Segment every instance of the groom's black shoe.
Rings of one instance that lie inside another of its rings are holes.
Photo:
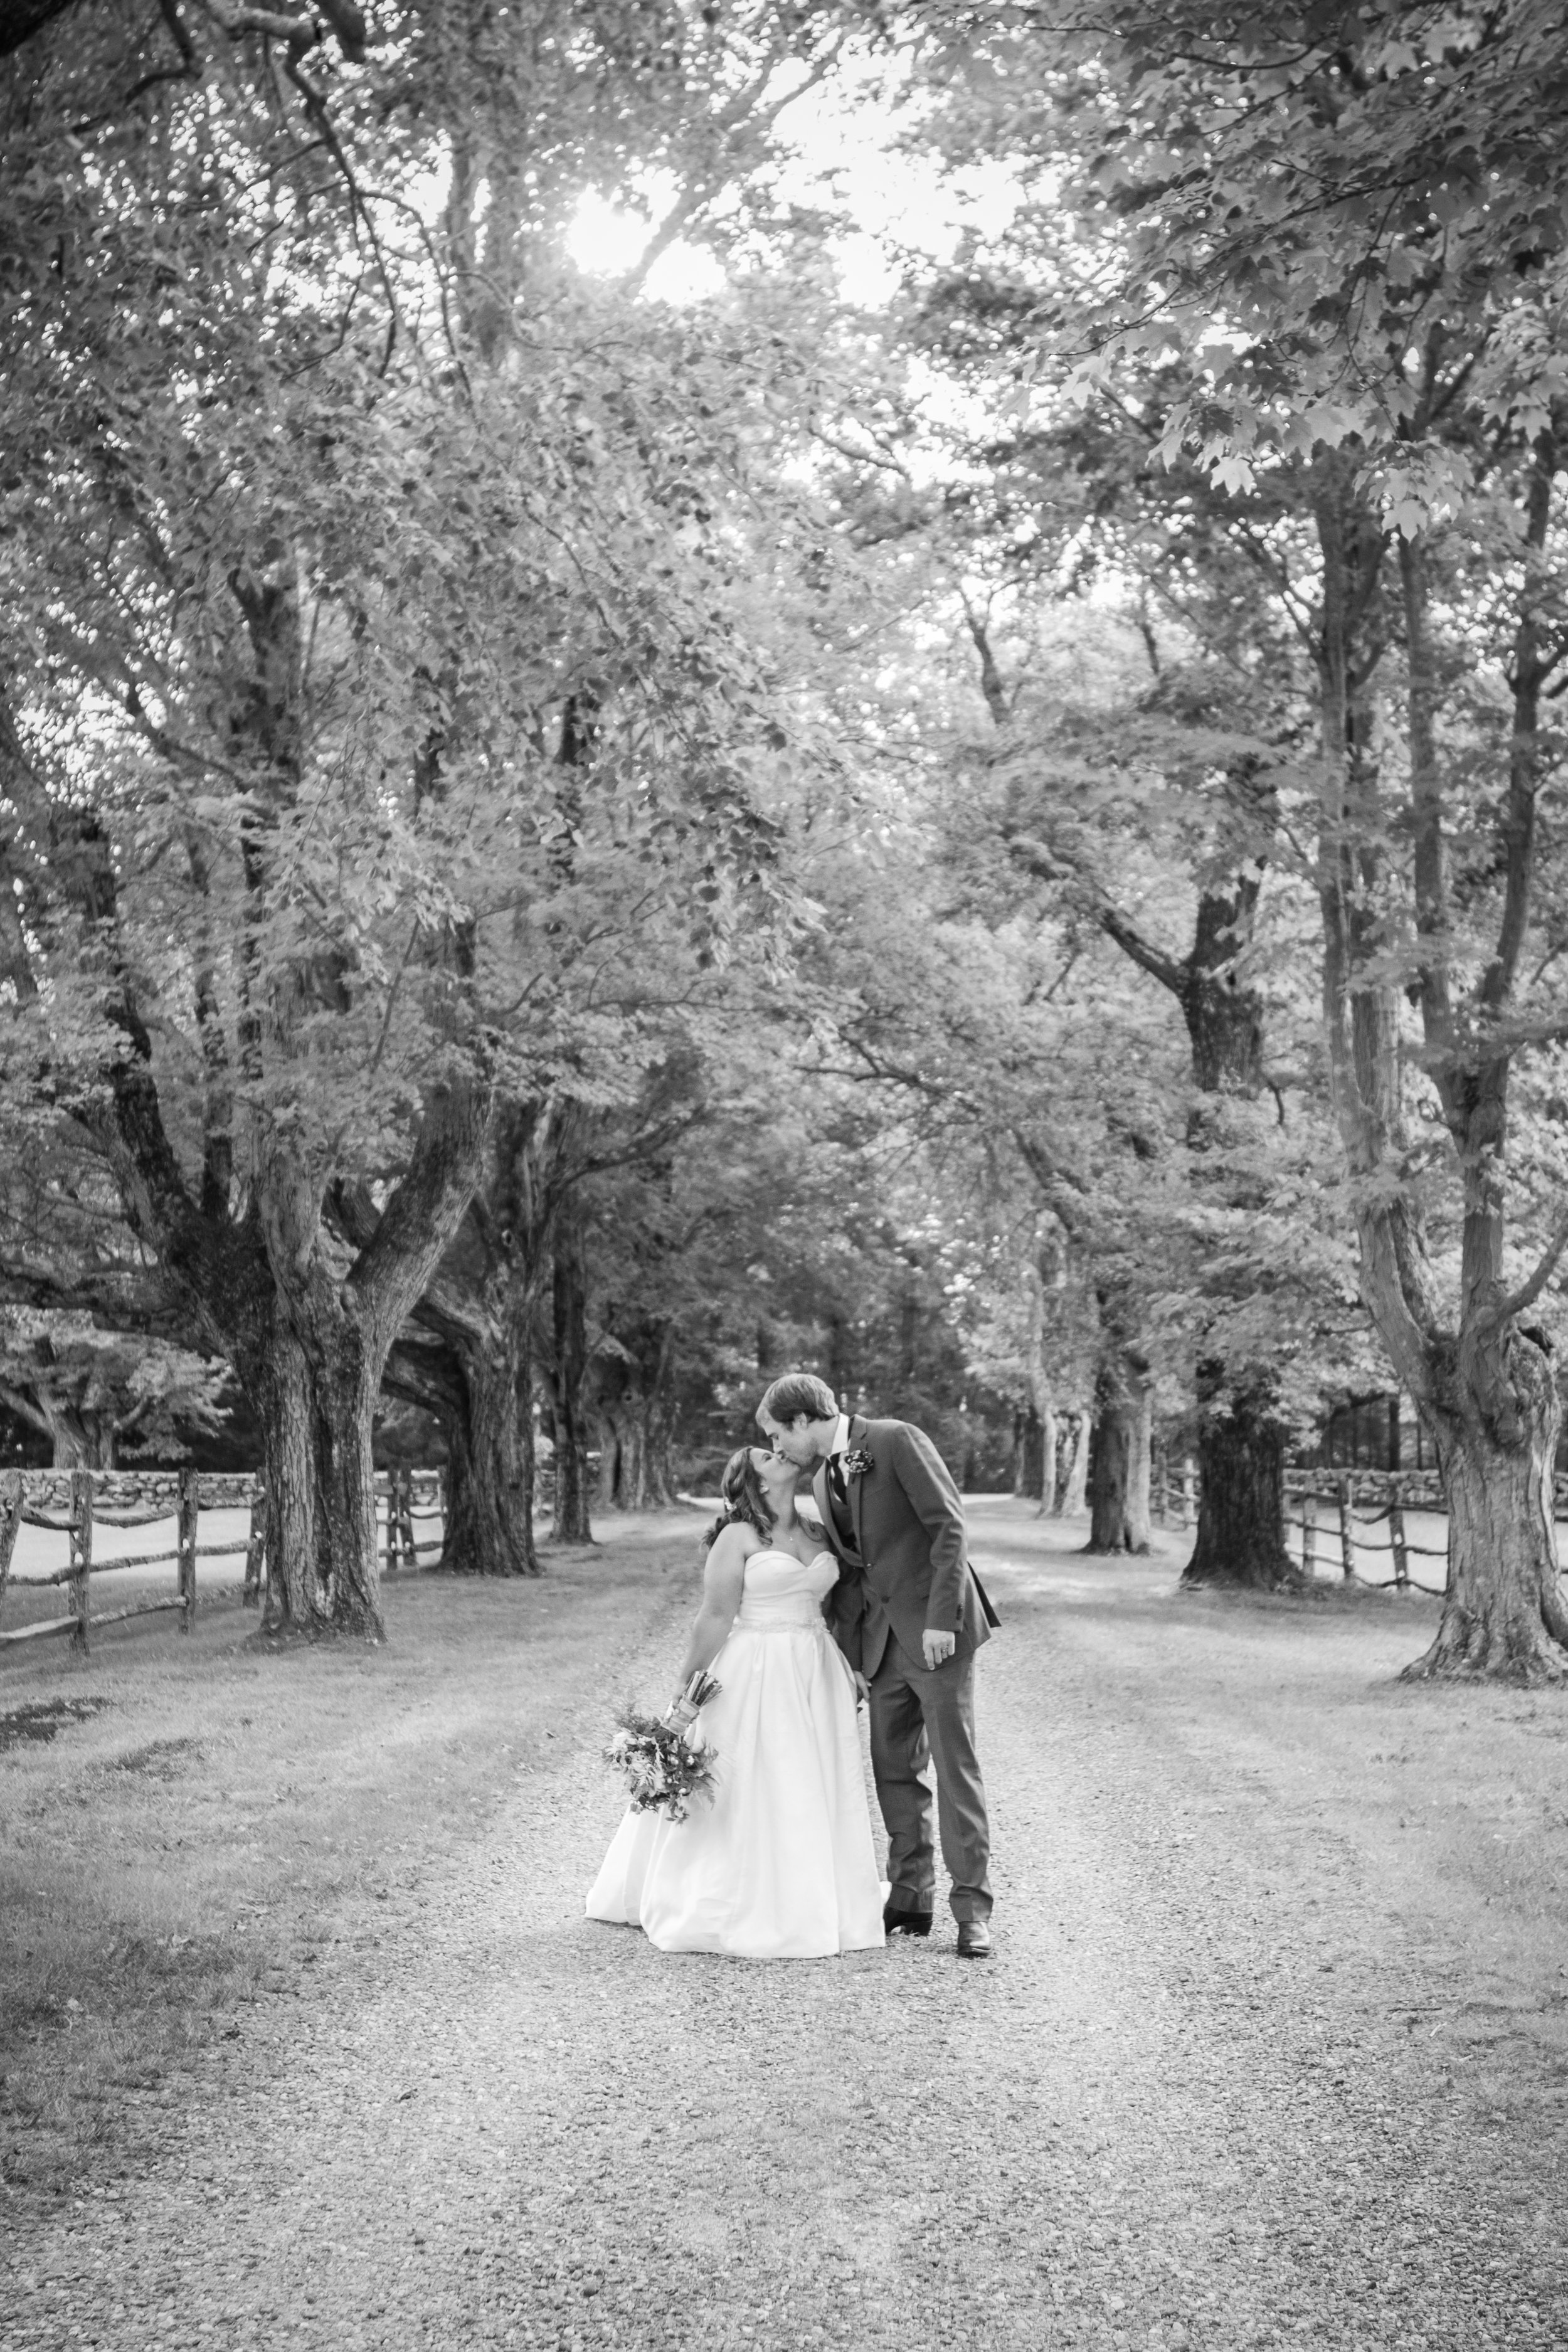
[[[957,1936],[957,1953],[960,1958],[987,1959],[991,1957],[992,1946],[988,1927],[982,1920],[959,1922]]]
[[[883,1921],[885,1932],[889,1935],[899,1933],[920,1937],[930,1935],[932,1923],[932,1912],[903,1908],[889,1900],[884,1907]]]

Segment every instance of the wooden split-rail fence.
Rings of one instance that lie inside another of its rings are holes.
[[[1446,1588],[1447,1544],[1426,1544],[1408,1528],[1410,1517],[1447,1517],[1447,1507],[1435,1474],[1315,1470],[1288,1472],[1284,1479],[1286,1531],[1300,1538],[1301,1567],[1309,1577],[1319,1574],[1321,1538],[1330,1535],[1338,1543],[1342,1577],[1386,1589],[1423,1591],[1441,1596]],[[1367,1575],[1358,1564],[1358,1553],[1385,1554],[1392,1572],[1385,1576]],[[1440,1560],[1445,1564],[1443,1580],[1433,1583],[1412,1570],[1412,1561]],[[1564,1517],[1564,1497],[1560,1490],[1557,1516]]]
[[[1436,1470],[1389,1472],[1363,1469],[1302,1468],[1285,1473],[1284,1528],[1307,1575],[1332,1574],[1336,1551],[1341,1576],[1384,1589],[1422,1591],[1441,1597],[1447,1587],[1447,1542],[1425,1542],[1418,1523],[1424,1519],[1447,1519],[1447,1506]],[[1152,1485],[1152,1515],[1165,1527],[1190,1528],[1195,1520],[1198,1486],[1195,1465],[1189,1461],[1179,1465],[1157,1466]],[[1556,1476],[1554,1515],[1560,1528],[1568,1527],[1568,1474]],[[1388,1574],[1369,1573],[1362,1563],[1368,1554],[1386,1561]],[[1441,1562],[1441,1570],[1420,1573],[1424,1562]],[[1568,1564],[1568,1540],[1559,1548]]]
[[[1198,1486],[1196,1464],[1189,1457],[1176,1464],[1156,1458],[1151,1479],[1151,1516],[1163,1527],[1191,1528],[1196,1521]]]
[[[437,1521],[444,1527],[446,1512],[445,1475],[442,1472],[402,1468],[376,1474],[376,1493],[385,1518],[379,1542],[381,1562],[384,1572],[417,1569],[422,1556],[442,1551],[442,1536],[419,1538],[415,1530]]]
[[[1284,1523],[1287,1538],[1296,1538],[1301,1567],[1310,1577],[1332,1570],[1335,1547],[1342,1577],[1384,1589],[1423,1591],[1441,1598],[1447,1588],[1447,1542],[1425,1542],[1410,1521],[1447,1517],[1438,1474],[1431,1470],[1387,1472],[1361,1469],[1307,1468],[1284,1474]],[[1568,1524],[1568,1475],[1556,1476],[1554,1516],[1560,1527]],[[1385,1558],[1388,1575],[1368,1574],[1360,1562],[1368,1554]],[[1184,1480],[1182,1524],[1189,1524],[1195,1481]],[[1442,1562],[1442,1574],[1433,1580],[1418,1572],[1424,1561]]]
[[[241,1602],[258,1603],[266,1580],[268,1504],[265,1480],[257,1474],[213,1474],[184,1469],[177,1472],[13,1471],[0,1475],[0,1616],[8,1589],[50,1588],[61,1591],[68,1604],[64,1612],[6,1631],[0,1624],[0,1647],[59,1634],[85,1653],[95,1631],[147,1614],[178,1611],[182,1632],[191,1632],[197,1604],[197,1564],[202,1559],[245,1557]],[[423,1537],[416,1530],[445,1517],[442,1474],[395,1468],[376,1475],[378,1550],[384,1573],[417,1569],[421,1557],[440,1551],[440,1537]],[[174,1548],[94,1560],[94,1528],[161,1524],[174,1518]],[[121,1571],[173,1566],[174,1590],[146,1593],[117,1608],[94,1611],[94,1580]],[[12,1574],[18,1536],[23,1525],[67,1536],[66,1566],[44,1574]],[[242,1541],[199,1541],[202,1512],[246,1510],[248,1528]]]

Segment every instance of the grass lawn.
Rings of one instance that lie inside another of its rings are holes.
[[[12,2188],[60,2189],[116,2160],[123,2120],[116,2093],[178,2082],[184,2063],[263,1991],[295,1986],[326,1943],[374,1934],[378,1902],[412,1883],[460,1824],[474,1826],[547,1748],[564,1695],[696,1582],[695,1516],[627,1522],[605,1547],[553,1556],[545,1578],[500,1584],[404,1574],[384,1583],[385,1646],[332,1644],[270,1655],[254,1644],[255,1616],[216,1592],[187,1638],[163,1615],[101,1633],[86,1661],[56,1638],[0,1653],[0,2179]]]

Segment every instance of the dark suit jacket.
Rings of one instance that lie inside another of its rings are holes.
[[[848,1446],[870,1456],[872,1468],[847,1480],[855,1533],[853,1549],[841,1540],[828,1499],[825,1465],[813,1480],[816,1500],[840,1565],[839,1581],[825,1606],[829,1622],[848,1661],[869,1678],[881,1662],[890,1629],[911,1659],[921,1660],[921,1633],[928,1627],[954,1633],[959,1658],[973,1654],[998,1621],[968,1560],[963,1509],[958,1491],[938,1451],[924,1433],[906,1422],[851,1417]]]

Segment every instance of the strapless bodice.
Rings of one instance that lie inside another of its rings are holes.
[[[750,1555],[745,1563],[742,1601],[735,1622],[738,1628],[752,1631],[781,1626],[823,1627],[821,1602],[837,1580],[838,1570],[835,1555],[825,1549],[805,1563],[788,1551],[766,1547]]]

